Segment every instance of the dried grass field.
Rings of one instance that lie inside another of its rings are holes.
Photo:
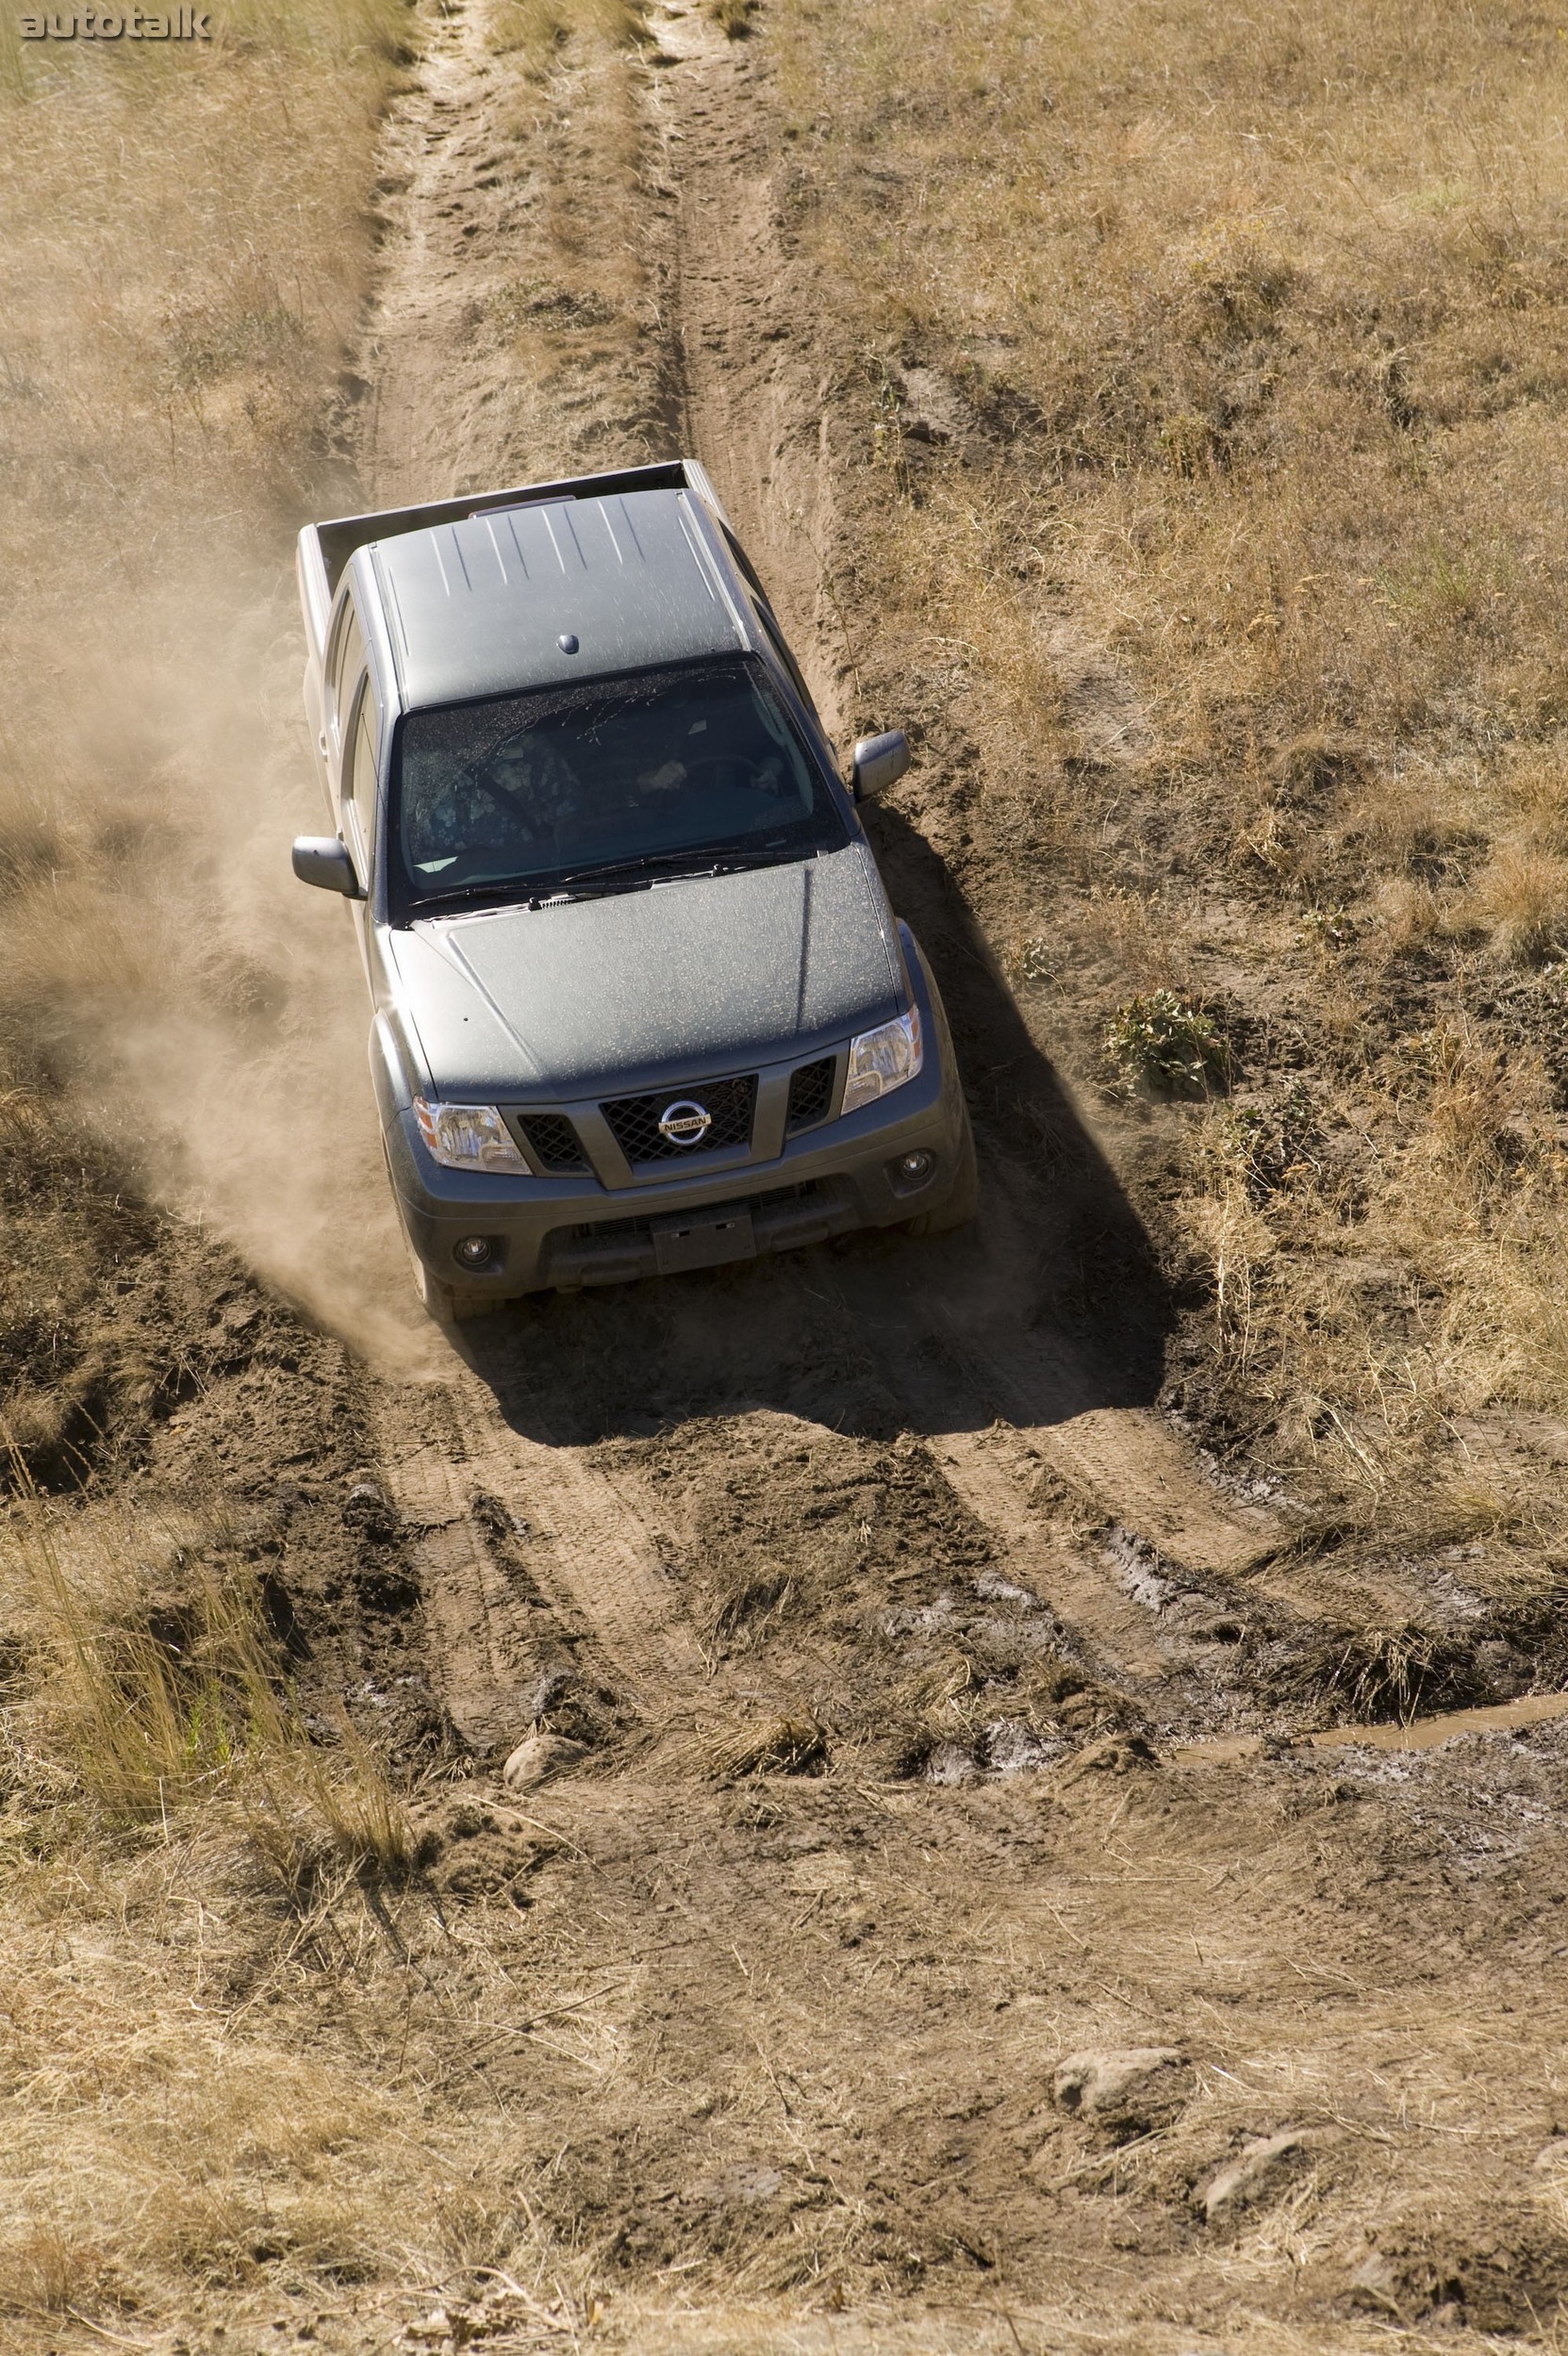
[[[8,2350],[538,2349],[1062,2356],[1560,2348],[1568,2306],[1568,688],[1558,620],[1568,383],[1568,41],[1552,18],[1494,0],[1281,7],[862,0],[234,0],[203,44],[0,43],[0,2341]],[[287,838],[316,821],[289,553],[304,518],[690,450],[711,468],[839,738],[907,724],[916,764],[874,821],[878,858],[942,980],[981,1142],[982,1213],[965,1237],[852,1237],[796,1259],[529,1305],[454,1343],[417,1315],[385,1193],[348,933],[288,879]]]

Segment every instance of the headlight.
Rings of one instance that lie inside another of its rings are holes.
[[[433,1159],[451,1169],[529,1175],[528,1167],[495,1107],[450,1104],[415,1097],[413,1108],[421,1137]]]
[[[919,1014],[914,1008],[908,1013],[851,1040],[842,1112],[847,1114],[892,1092],[918,1075],[922,1067],[923,1050]]]

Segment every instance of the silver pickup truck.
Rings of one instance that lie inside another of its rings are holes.
[[[523,1293],[725,1263],[879,1225],[937,1232],[973,1215],[974,1146],[940,996],[916,942],[892,914],[855,807],[902,775],[910,754],[898,731],[856,745],[849,787],[767,600],[701,468],[688,460],[317,524],[301,532],[296,561],[307,647],[304,697],[333,831],[294,842],[295,875],[350,901],[373,1009],[370,1054],[391,1182],[425,1302],[441,1318],[467,1317]]]

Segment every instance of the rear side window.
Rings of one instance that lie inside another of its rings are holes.
[[[815,704],[798,666],[768,606],[764,603],[757,607],[757,618],[772,650],[784,667],[805,709],[815,714]]]
[[[349,778],[349,794],[362,850],[367,864],[373,849],[376,787],[376,744],[372,700],[370,693],[368,678],[362,674],[354,732]]]
[[[364,639],[353,602],[349,597],[340,613],[329,659],[329,671],[334,720],[340,734],[343,729],[346,716],[345,699],[365,663]]]
[[[761,629],[808,712],[815,714],[815,704],[757,574],[734,534],[725,529],[724,537],[750,591],[751,603]]]

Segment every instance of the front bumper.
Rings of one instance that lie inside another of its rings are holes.
[[[853,1229],[894,1225],[942,1200],[959,1170],[965,1126],[962,1094],[945,1013],[924,960],[906,934],[909,971],[922,1022],[926,1054],[920,1075],[891,1095],[846,1117],[833,1118],[786,1142],[778,1156],[760,1161],[714,1156],[719,1166],[670,1165],[670,1176],[609,1189],[593,1177],[514,1177],[451,1171],[433,1162],[407,1110],[400,1110],[383,1130],[393,1188],[410,1244],[438,1283],[470,1296],[510,1297],[536,1291],[633,1280],[668,1266],[668,1234],[678,1214],[735,1212],[749,1245],[737,1258],[803,1247]],[[460,1239],[478,1235],[489,1239],[492,1257],[480,1271],[465,1267],[454,1257]],[[916,1185],[900,1178],[897,1163],[916,1152],[930,1156],[932,1165]]]

